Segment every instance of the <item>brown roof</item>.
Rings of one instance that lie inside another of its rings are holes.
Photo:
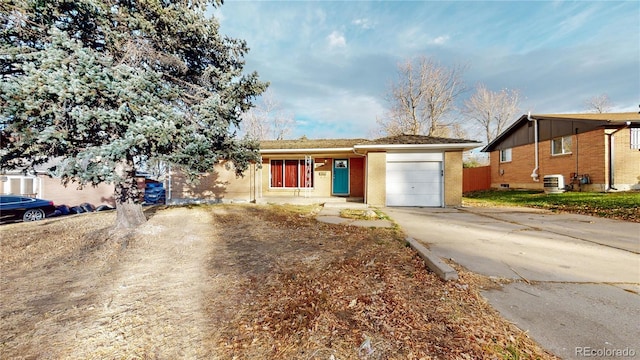
[[[265,150],[284,149],[322,149],[351,148],[357,145],[400,145],[404,144],[409,145],[434,144],[460,144],[475,143],[478,141],[471,140],[442,138],[438,137],[433,137],[421,135],[401,135],[397,136],[386,137],[373,140],[363,139],[309,139],[285,140],[268,140],[260,142],[260,148]]]
[[[409,144],[413,145],[424,144],[451,144],[474,143],[480,143],[474,140],[458,139],[447,138],[426,136],[424,135],[406,135],[400,135],[381,138],[369,141],[364,144],[357,144],[360,145],[390,145]]]
[[[617,122],[636,121],[640,121],[640,113],[636,112],[628,112],[626,113],[589,113],[567,114],[545,114],[531,115],[532,118],[541,119],[559,119],[582,120],[605,121]]]
[[[365,143],[369,140],[363,139],[304,139],[291,140],[270,140],[260,141],[260,149],[318,149],[327,148],[351,148],[357,144]]]

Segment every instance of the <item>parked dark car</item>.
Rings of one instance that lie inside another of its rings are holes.
[[[164,188],[162,183],[156,182],[148,182],[146,186],[144,194],[144,204],[165,204],[166,200],[166,192]]]
[[[13,220],[34,221],[43,219],[55,211],[55,207],[52,201],[24,196],[14,195],[0,195],[0,221]]]

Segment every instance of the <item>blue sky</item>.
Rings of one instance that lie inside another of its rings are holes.
[[[220,21],[220,32],[225,35],[246,40],[251,50],[246,57],[246,71],[258,71],[262,80],[271,82],[270,89],[285,110],[294,114],[298,125],[290,137],[329,138],[374,137],[377,117],[381,117],[389,104],[384,98],[395,75],[398,63],[417,56],[427,56],[446,66],[465,65],[464,80],[469,89],[459,101],[471,96],[476,85],[482,82],[489,90],[514,89],[520,92],[522,113],[553,113],[584,112],[586,99],[603,94],[609,97],[615,111],[637,111],[640,103],[640,1],[355,1],[248,1],[228,0],[212,13]]]

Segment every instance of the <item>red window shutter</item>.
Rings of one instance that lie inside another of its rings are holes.
[[[285,187],[298,187],[298,160],[285,160]]]
[[[283,161],[281,160],[272,160],[271,163],[271,187],[282,187],[284,186],[283,179]]]

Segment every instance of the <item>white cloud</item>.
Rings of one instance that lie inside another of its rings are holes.
[[[433,45],[440,46],[449,42],[450,38],[448,34],[437,35],[431,34],[421,26],[417,25],[415,26],[410,26],[400,29],[397,33],[397,43],[402,45],[406,49],[418,49],[428,45]]]
[[[339,7],[325,1],[226,1],[221,10],[211,8],[211,13],[222,20],[221,33],[246,40],[251,50],[246,57],[246,71],[257,70],[262,80],[270,81],[288,110],[293,111],[300,122],[297,134],[312,137],[367,137],[376,117],[384,113],[386,87],[395,75],[397,62],[420,55],[430,56],[447,66],[463,63],[470,65],[464,76],[468,86],[481,82],[494,89],[507,87],[520,90],[523,98],[521,110],[542,113],[581,111],[585,99],[605,92],[609,96],[615,108],[637,110],[640,87],[632,79],[639,78],[639,33],[626,31],[637,26],[637,4],[629,2],[527,2],[522,4],[513,2],[412,2],[410,6],[398,6],[394,3],[361,1],[345,2]],[[519,26],[509,13],[518,13],[517,21],[526,22],[528,26]],[[550,89],[548,84],[561,84]]]
[[[439,36],[435,38],[430,41],[431,44],[440,45],[442,45],[446,43],[451,38],[447,35],[442,35],[444,36]]]
[[[360,27],[365,30],[372,29],[373,27],[373,25],[369,19],[365,18],[360,18],[352,21],[352,24]]]
[[[343,34],[338,31],[334,31],[326,38],[328,39],[330,48],[342,48],[346,47],[346,39]]]

